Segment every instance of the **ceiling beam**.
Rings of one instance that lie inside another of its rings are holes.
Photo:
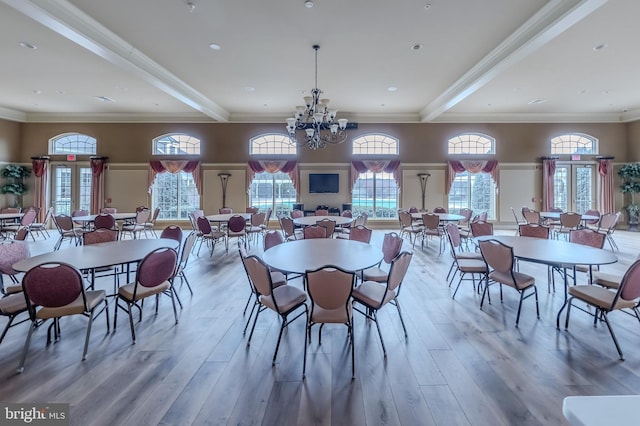
[[[0,0],[1,1],[55,32],[159,89],[196,110],[218,121],[225,122],[229,120],[229,112],[205,96],[131,45],[88,15],[66,0],[49,1],[45,0]]]
[[[433,121],[442,114],[472,94],[508,68],[529,55],[577,23],[607,2],[607,0],[551,0],[535,14],[487,55],[470,69],[420,112],[421,122],[428,122]]]

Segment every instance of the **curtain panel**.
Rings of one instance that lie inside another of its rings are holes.
[[[90,160],[90,166],[92,173],[91,195],[90,204],[90,214],[98,214],[104,206],[104,198],[105,194],[104,189],[104,173],[106,166],[107,157],[92,157]]]
[[[448,166],[446,186],[446,194],[449,194],[453,183],[457,174],[467,171],[470,173],[477,173],[482,172],[490,174],[494,183],[496,189],[496,193],[499,192],[499,169],[497,160],[464,160],[460,161],[454,160],[448,160]]]
[[[46,214],[46,199],[48,183],[48,175],[49,157],[32,157],[32,166],[35,178],[34,199],[34,205],[39,208],[37,222],[43,222]]]
[[[556,159],[550,158],[544,158],[543,161],[542,201],[542,211],[549,211],[555,207],[554,192],[554,177],[556,169]]]
[[[272,174],[280,172],[288,174],[292,182],[294,189],[298,190],[299,172],[296,161],[276,160],[252,160],[248,162],[247,173],[247,190],[248,192],[255,176],[254,174],[266,172]]]
[[[202,194],[202,185],[200,167],[200,161],[172,160],[161,160],[159,161],[150,161],[148,188],[148,193],[152,194],[152,187],[157,174],[166,172],[174,174],[182,171],[192,174],[198,194]]]
[[[614,198],[614,189],[613,166],[612,158],[602,158],[598,160],[598,172],[600,181],[599,190],[599,206],[602,214],[612,213],[615,211]]]
[[[378,173],[384,172],[393,174],[394,179],[398,187],[401,188],[401,178],[399,170],[400,162],[399,160],[362,160],[364,161],[354,160],[351,164],[351,189],[353,192],[353,188],[361,173],[371,172]]]

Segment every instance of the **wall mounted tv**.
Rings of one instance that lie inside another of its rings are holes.
[[[339,174],[309,174],[309,193],[339,193]]]

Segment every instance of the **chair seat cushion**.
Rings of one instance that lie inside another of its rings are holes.
[[[459,260],[464,259],[470,259],[483,260],[482,254],[481,253],[473,252],[456,252],[455,256],[457,257],[455,258]]]
[[[616,289],[618,288],[622,280],[622,276],[614,274],[599,272],[601,271],[593,271],[593,284],[595,284],[609,288]]]
[[[287,283],[287,279],[283,272],[277,271],[271,271],[270,273],[272,282],[274,287],[278,287]]]
[[[37,318],[42,319],[55,318],[70,315],[81,314],[85,312],[82,294],[79,294],[77,298],[69,304],[62,306],[53,308],[47,307],[43,307],[38,310],[36,314]],[[94,291],[85,291],[86,297],[87,311],[90,311],[106,298],[106,292],[103,290],[98,290]]]
[[[487,267],[484,261],[476,258],[466,258],[457,260],[458,268],[461,272],[470,273],[483,273],[487,271]]]
[[[387,291],[385,296],[386,285],[372,281],[364,281],[354,288],[352,295],[353,299],[366,305],[375,308],[379,308],[395,298],[395,292],[392,290]]]
[[[382,268],[377,267],[373,267],[367,269],[363,271],[363,281],[372,281],[382,283],[386,282],[388,278],[388,271],[383,270]]]
[[[272,294],[267,296],[260,296],[260,302],[265,306],[277,312],[286,313],[295,308],[306,301],[307,297],[306,293],[297,287],[287,285],[283,285],[273,289]],[[274,297],[276,302],[274,303]],[[277,304],[277,309],[275,303]]]
[[[602,287],[590,285],[580,285],[576,286],[569,286],[568,291],[569,295],[581,300],[591,305],[607,310],[611,308],[614,299],[616,295],[616,292],[611,291]],[[619,298],[616,304],[611,310],[616,309],[632,308],[637,305],[635,301],[627,301]]]
[[[13,315],[27,310],[26,302],[25,297],[23,293],[15,293],[0,299],[0,312],[4,315]]]
[[[523,290],[534,285],[535,283],[535,278],[527,274],[515,271],[511,273],[505,273],[498,271],[493,271],[489,274],[489,278],[495,281],[509,286],[515,288],[519,290]]]
[[[139,284],[136,291],[135,300],[133,298],[133,294],[136,283],[130,283],[119,288],[118,293],[119,296],[128,301],[135,301],[157,294],[161,293],[169,289],[171,285],[169,281],[165,281],[157,286],[151,287],[145,287]]]

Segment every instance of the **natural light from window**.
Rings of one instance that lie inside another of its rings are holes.
[[[279,155],[288,156],[297,154],[297,147],[288,136],[277,134],[266,134],[254,138],[250,140],[250,155]]]
[[[49,140],[49,155],[68,155],[72,154],[81,155],[95,155],[97,143],[96,139],[88,135],[77,133],[68,133],[59,135]]]
[[[598,155],[598,140],[591,136],[584,134],[575,134],[566,134],[555,137],[551,139],[551,155],[569,154],[568,155],[574,154]]]
[[[353,141],[353,146],[352,153],[355,155],[398,155],[399,151],[398,139],[382,134],[370,134],[359,137]]]
[[[176,134],[175,133],[161,136],[153,140],[152,155],[199,155],[201,152],[201,144],[200,140],[189,135],[183,134]]]
[[[487,154],[495,154],[495,139],[487,135],[476,133],[465,133],[456,136],[448,140],[448,154],[460,154],[464,155]]]

